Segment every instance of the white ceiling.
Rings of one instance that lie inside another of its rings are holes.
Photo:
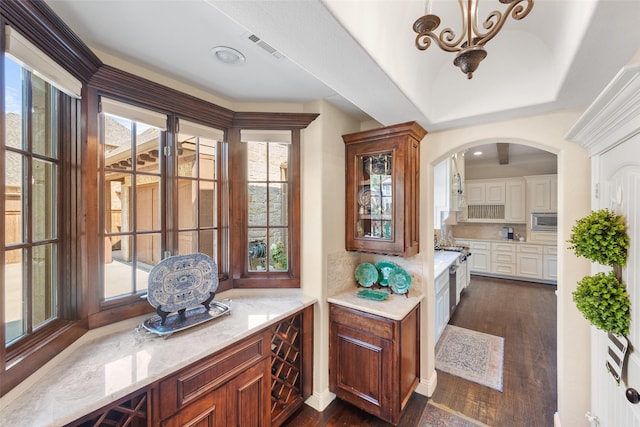
[[[90,47],[229,99],[239,101],[304,102],[317,99],[325,99],[362,118],[363,113],[385,125],[417,119],[429,132],[562,109],[586,107],[640,48],[640,0],[536,0],[532,12],[521,21],[508,20],[501,32],[485,46],[488,54],[470,81],[452,62],[455,54],[444,52],[434,45],[424,52],[415,48],[412,24],[425,10],[425,0],[145,0],[125,1],[103,0],[47,0],[48,4]],[[442,18],[442,27],[459,25],[459,12],[455,0],[431,0],[431,11]],[[241,50],[247,58],[243,65],[228,65],[215,61],[209,50],[218,44]],[[505,10],[497,0],[481,0],[479,16],[484,17],[493,9]],[[247,38],[255,34],[284,56],[278,59]]]

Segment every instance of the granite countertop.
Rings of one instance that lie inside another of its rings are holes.
[[[521,241],[513,239],[514,240],[502,239],[490,239],[474,238],[456,237],[455,240],[457,242],[467,242],[478,241],[482,242],[503,243],[526,244],[530,245],[553,246],[557,245],[553,242],[528,241],[525,240]]]
[[[447,269],[459,258],[460,254],[459,252],[449,251],[434,251],[434,277],[436,278],[444,272],[449,270]]]
[[[89,331],[71,346],[0,399],[0,426],[60,426],[73,421],[238,341],[316,302],[315,298],[304,296],[299,289],[267,289],[263,290],[232,290],[217,295],[215,300],[228,304],[231,308],[230,313],[189,330],[176,333],[166,338],[155,335],[139,327],[150,314]]]
[[[350,308],[391,319],[396,320],[401,320],[409,314],[414,307],[419,304],[424,297],[423,293],[414,292],[411,288],[406,295],[392,294],[385,300],[381,301],[366,299],[357,296],[357,292],[363,288],[354,288],[353,290],[347,291],[328,298],[328,302]]]

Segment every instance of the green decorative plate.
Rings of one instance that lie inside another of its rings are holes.
[[[385,261],[380,261],[375,264],[375,266],[379,272],[379,281],[378,281],[381,286],[388,286],[388,277],[390,273],[398,267],[396,263]]]
[[[372,286],[378,279],[378,271],[374,265],[369,263],[362,263],[357,266],[355,272],[355,277],[358,283],[362,286],[367,288]]]
[[[407,293],[411,285],[412,280],[410,274],[405,270],[400,267],[398,267],[389,274],[388,281],[390,287],[393,292],[397,294],[403,294]]]
[[[361,298],[374,300],[378,301],[382,301],[388,298],[389,295],[388,292],[376,290],[368,289],[363,289],[357,292],[357,296]]]

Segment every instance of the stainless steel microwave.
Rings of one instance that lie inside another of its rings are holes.
[[[538,231],[557,232],[557,212],[531,212],[531,231]]]

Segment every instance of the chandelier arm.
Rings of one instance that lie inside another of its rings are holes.
[[[482,46],[492,39],[501,29],[509,16],[516,20],[520,20],[527,16],[533,7],[533,0],[515,0],[509,4],[506,10],[502,13],[499,11],[492,11],[483,22],[483,28],[489,30],[482,34],[478,29],[476,24],[474,21],[474,30],[477,35],[477,42],[474,44]],[[526,2],[526,5],[522,5],[521,2]]]
[[[457,45],[460,43],[461,38],[452,42],[445,41],[449,36],[445,35],[445,33],[451,35],[451,37],[455,37],[455,33],[450,28],[446,28],[441,31],[440,35],[437,35],[431,31],[424,31],[418,34],[415,41],[416,47],[420,50],[425,50],[430,47],[430,46],[434,40],[442,50],[449,52],[457,52],[461,50]]]

